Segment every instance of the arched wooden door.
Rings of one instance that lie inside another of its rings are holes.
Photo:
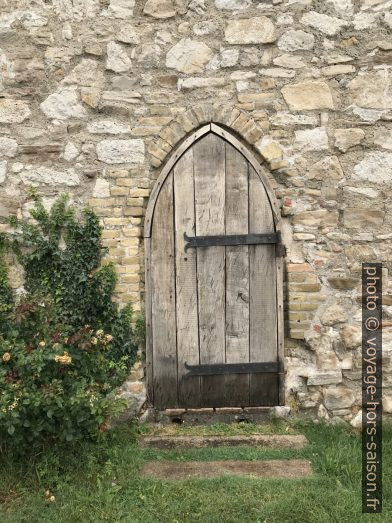
[[[282,403],[281,379],[283,355],[281,286],[281,248],[277,220],[276,203],[260,177],[261,171],[253,157],[237,140],[224,130],[212,124],[201,129],[182,146],[163,171],[151,197],[145,225],[146,251],[147,374],[149,397],[155,408],[188,408],[277,405]]]

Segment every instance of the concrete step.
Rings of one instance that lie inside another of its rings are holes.
[[[308,477],[312,475],[312,470],[310,462],[306,460],[296,460],[272,460],[242,461],[238,460],[232,461],[203,461],[199,462],[195,461],[182,462],[164,461],[155,461],[147,462],[143,467],[141,471],[141,476],[163,480],[167,479],[178,480],[184,480],[194,478],[214,478],[224,476],[241,476],[259,478],[272,478],[295,479]]]
[[[261,447],[275,449],[303,449],[307,444],[307,438],[303,435],[291,435],[254,434],[250,435],[233,435],[229,436],[225,435],[209,436],[179,435],[165,435],[143,436],[140,441],[141,447],[165,449],[178,449],[201,448],[227,446],[242,446]]]

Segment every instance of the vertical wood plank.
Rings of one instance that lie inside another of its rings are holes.
[[[157,408],[177,407],[177,369],[176,336],[175,293],[175,265],[174,240],[173,173],[170,174],[162,188],[155,208],[151,244],[151,290],[152,306],[153,368],[154,405]]]
[[[284,308],[283,293],[283,280],[284,258],[279,256],[276,260],[277,288],[277,326],[278,358],[280,370],[278,379],[279,395],[279,405],[285,405],[285,378],[284,343],[284,313],[283,306]]]
[[[147,397],[149,402],[153,403],[154,399],[153,394],[153,370],[152,366],[153,360],[152,327],[152,311],[151,288],[151,238],[145,238],[145,304],[146,326],[146,371]]]
[[[248,246],[226,246],[226,255],[226,363],[249,363],[249,259]],[[225,229],[227,234],[248,234],[248,164],[245,158],[230,144],[226,142],[226,203],[225,207],[226,221]],[[225,376],[225,398],[228,406],[249,406],[249,375],[234,375]]]
[[[256,245],[249,247],[250,267],[250,362],[258,362],[277,361],[277,309],[275,245]],[[274,232],[274,225],[271,207],[265,190],[255,170],[250,165],[249,188],[249,233],[261,233]],[[260,405],[277,405],[279,401],[278,375],[267,374],[255,374],[250,376],[250,404],[255,406]]]
[[[199,323],[200,363],[220,363],[225,361],[225,246],[215,246],[206,248],[197,248],[198,307]],[[216,235],[225,233],[225,144],[223,140],[215,135],[209,134],[197,142],[194,146],[195,211],[197,235]],[[201,377],[201,393],[203,405],[207,407],[218,407],[224,405],[224,376]]]
[[[193,165],[193,149],[191,148],[180,158],[174,169],[175,232],[176,246],[176,302],[177,336],[178,386],[178,401],[180,407],[200,407],[200,377],[196,376],[185,378],[186,371],[185,364],[199,364],[199,343],[198,320],[196,258],[196,249],[184,250],[185,244],[184,233],[190,236],[195,235],[195,211]]]

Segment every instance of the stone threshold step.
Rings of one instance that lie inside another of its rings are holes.
[[[175,423],[187,425],[202,424],[206,425],[216,423],[258,422],[265,421],[272,417],[287,417],[290,411],[290,407],[278,407],[250,407],[242,408],[238,407],[220,408],[181,409],[167,409],[162,411],[151,408],[147,409],[146,413],[144,414],[143,421],[167,424]]]
[[[280,435],[252,434],[254,435],[210,436],[197,436],[189,435],[175,436],[171,435],[153,436],[145,436],[141,438],[140,443],[142,447],[149,447],[164,449],[178,449],[201,448],[225,446],[241,446],[262,447],[276,449],[303,449],[307,444],[307,438],[303,435]]]
[[[141,471],[141,476],[163,480],[167,479],[180,480],[184,480],[194,478],[215,478],[223,476],[240,476],[260,478],[296,479],[308,477],[312,475],[312,470],[310,462],[305,460],[269,460],[247,461],[234,460],[232,461],[205,461],[199,462],[195,461],[185,462],[161,461],[155,461],[147,462],[143,467]]]

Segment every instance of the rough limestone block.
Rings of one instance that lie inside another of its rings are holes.
[[[340,333],[342,340],[344,344],[347,349],[354,349],[360,346],[362,342],[362,327],[358,326],[350,325],[346,325],[341,329]]]
[[[322,68],[322,74],[329,77],[341,75],[355,73],[356,69],[353,65],[349,65],[339,64],[338,65],[334,65]]]
[[[110,185],[108,181],[103,178],[97,178],[93,191],[93,197],[96,198],[109,198],[110,194]]]
[[[222,87],[228,84],[228,80],[226,78],[222,78],[218,77],[216,78],[211,77],[207,78],[193,77],[194,78],[180,79],[178,81],[178,89],[181,90],[188,89],[205,88],[209,88]]]
[[[25,168],[20,175],[25,184],[35,186],[44,185],[48,185],[56,187],[59,186],[78,186],[80,183],[80,176],[74,169],[70,168],[59,170],[52,168],[42,166],[38,167],[30,165]]]
[[[332,410],[351,407],[354,403],[355,397],[352,391],[348,387],[341,385],[335,385],[327,388],[323,390],[324,402],[327,409]]]
[[[366,154],[363,160],[354,167],[354,171],[352,175],[352,180],[364,181],[379,184],[392,184],[392,153],[375,151]]]
[[[335,146],[343,152],[345,152],[352,147],[360,144],[365,137],[365,133],[362,129],[356,128],[349,128],[345,129],[335,129]]]
[[[140,164],[144,162],[145,155],[144,144],[143,140],[138,139],[124,140],[119,140],[107,139],[109,140],[104,140],[98,143],[96,147],[98,158],[101,161],[109,164],[126,163],[135,163]]]
[[[306,175],[310,179],[320,180],[327,181],[327,180],[336,181],[340,180],[344,177],[344,173],[338,158],[335,156],[326,156],[326,157],[312,165]]]
[[[334,304],[326,310],[323,314],[321,318],[321,323],[324,325],[331,326],[340,323],[344,323],[347,318],[347,313],[346,309],[341,306],[337,304]]]
[[[346,277],[330,277],[329,279],[328,277],[328,282],[331,286],[333,288],[341,290],[349,290],[353,289],[358,285],[359,281],[357,278]]]
[[[181,40],[168,51],[166,58],[166,66],[169,68],[175,69],[181,72],[190,74],[203,72],[205,64],[213,57],[213,51],[204,43],[185,38]]]
[[[143,13],[157,19],[165,19],[170,18],[175,16],[176,12],[174,5],[172,0],[147,0],[143,9]]]
[[[26,102],[19,100],[4,98],[0,100],[0,123],[5,124],[21,123],[27,119],[31,114],[30,109]]]
[[[328,136],[325,128],[323,127],[312,129],[308,129],[295,131],[295,138],[294,147],[295,147],[303,152],[308,151],[318,151],[325,150],[329,148]]]
[[[102,119],[104,120],[93,121],[87,125],[88,132],[95,134],[111,134],[115,135],[120,134],[126,134],[131,132],[131,128],[129,124],[119,121],[112,119]]]
[[[327,83],[318,80],[314,81],[307,81],[295,84],[287,85],[281,89],[284,98],[290,109],[294,111],[301,110],[330,109],[334,109],[334,104],[331,91]]]
[[[125,49],[114,41],[107,43],[107,55],[106,68],[113,71],[117,73],[121,73],[128,72],[132,66],[132,62],[127,53]]]
[[[250,6],[252,2],[250,1],[252,0],[215,0],[215,5],[218,9],[233,10],[239,10],[244,9]]]
[[[4,137],[0,137],[0,158],[11,158],[16,156],[18,148],[18,144],[17,141],[11,138]]]
[[[314,11],[310,11],[304,15],[301,19],[301,23],[308,26],[312,27],[329,36],[332,36],[339,32],[343,27],[350,25],[350,23],[346,21],[320,13]]]
[[[380,210],[367,209],[359,208],[346,208],[343,215],[344,219],[344,226],[348,228],[360,229],[369,228],[374,229],[382,226],[384,221],[385,212]]]
[[[305,32],[301,30],[296,30],[292,29],[284,33],[280,38],[278,42],[278,46],[281,50],[289,52],[300,50],[310,50],[314,48],[315,37],[310,33]]]
[[[308,377],[307,384],[309,386],[328,385],[342,383],[342,373],[339,369],[339,371],[317,372],[310,373]]]
[[[229,20],[225,30],[225,40],[231,44],[249,44],[270,43],[275,41],[276,39],[275,29],[273,24],[269,18],[262,16],[249,19],[245,19]]]
[[[83,119],[87,117],[87,111],[80,102],[76,86],[75,87],[61,88],[56,92],[48,96],[45,101],[40,104],[40,108],[48,118],[62,120],[66,120],[70,118],[78,118]],[[0,107],[0,122],[1,120],[1,105]]]
[[[124,19],[128,19],[133,16],[133,12],[135,5],[135,0],[111,0],[108,8],[104,13],[103,11],[103,15],[111,18]]]
[[[385,149],[390,150],[392,151],[392,130],[385,127],[380,127],[382,128],[376,128],[374,134],[374,142],[375,144],[380,146]]]
[[[319,210],[313,211],[306,211],[299,213],[294,216],[293,223],[313,227],[336,227],[338,221],[339,215],[337,211]]]
[[[392,73],[387,69],[383,70],[361,73],[348,84],[350,96],[351,96],[352,103],[362,108],[377,109],[392,109]]]
[[[3,160],[5,161],[0,161],[0,184],[4,183],[6,179],[7,171],[7,161]]]

